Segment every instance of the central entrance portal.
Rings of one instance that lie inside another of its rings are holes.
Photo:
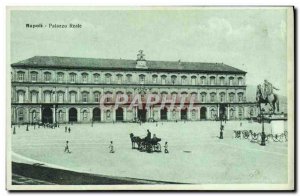
[[[146,114],[147,112],[145,108],[141,109],[138,109],[138,119],[142,122],[146,122]]]
[[[51,108],[49,107],[44,107],[42,110],[42,123],[51,123],[49,124],[53,123],[53,112]]]

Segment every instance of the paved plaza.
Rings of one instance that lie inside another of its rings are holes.
[[[20,162],[32,161],[36,163],[43,163],[49,166],[68,169],[73,171],[114,176],[184,183],[214,183],[218,184],[229,183],[287,183],[287,142],[279,142],[267,141],[266,146],[262,146],[248,139],[235,139],[233,130],[252,130],[257,133],[261,131],[261,124],[245,121],[228,121],[224,126],[224,140],[219,139],[220,122],[212,121],[197,122],[164,122],[139,124],[133,123],[106,123],[82,124],[66,125],[71,127],[71,133],[65,133],[66,124],[54,129],[29,126],[29,131],[26,131],[26,126],[15,127],[17,133],[12,136],[13,161]],[[162,152],[149,153],[131,149],[130,132],[138,136],[145,137],[147,128],[161,139]],[[163,153],[163,147],[166,140],[169,145],[169,154]],[[109,146],[110,141],[114,142],[115,153],[109,153]],[[65,144],[68,139],[71,153],[64,153]],[[270,124],[265,124],[266,132],[270,131]]]

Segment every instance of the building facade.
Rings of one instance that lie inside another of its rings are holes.
[[[11,65],[11,106],[12,124],[33,123],[59,123],[76,122],[80,123],[101,122],[132,122],[137,120],[146,121],[214,120],[220,118],[221,113],[228,120],[242,119],[257,116],[257,109],[255,103],[247,102],[246,96],[246,72],[221,63],[205,63],[173,61],[151,61],[145,60],[142,51],[140,51],[137,60],[111,59],[101,59],[43,56],[36,56]],[[119,107],[104,110],[98,106],[102,95],[110,95],[127,94],[130,100],[133,95],[146,93],[156,94],[162,96],[171,96],[178,95],[185,96],[194,95],[198,101],[193,109],[188,108],[179,110],[171,109],[167,105],[163,108],[158,104],[151,107],[131,108],[125,104]]]

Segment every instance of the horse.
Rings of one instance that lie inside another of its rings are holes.
[[[137,143],[138,147],[139,149],[140,147],[140,145],[143,140],[144,139],[142,139],[138,136],[134,136],[134,134],[132,133],[130,133],[130,137],[132,144],[132,149],[136,148],[135,147],[135,143]]]
[[[257,87],[256,98],[256,102],[257,100],[258,104],[265,103],[266,105],[269,104],[272,108],[273,114],[277,110],[278,113],[279,111],[279,99],[277,94],[273,93],[267,95],[265,99],[263,96],[261,85],[258,85]]]

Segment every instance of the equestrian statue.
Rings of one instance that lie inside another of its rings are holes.
[[[271,107],[274,114],[276,110],[278,113],[279,111],[279,98],[277,94],[272,92],[275,88],[275,90],[279,90],[279,89],[274,87],[271,83],[266,80],[264,80],[264,84],[263,85],[259,84],[257,87],[256,98],[257,103],[258,101],[259,107],[261,103],[265,103],[265,105],[269,104]]]

